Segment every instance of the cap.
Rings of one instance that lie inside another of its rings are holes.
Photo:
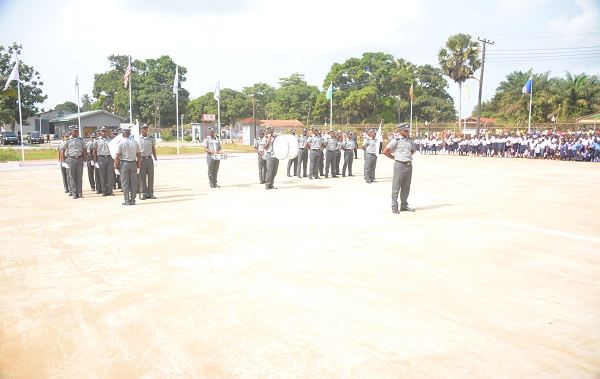
[[[65,132],[61,135],[64,137],[69,137],[70,135],[70,133],[66,132]]]
[[[112,129],[110,130],[111,134],[116,134],[120,131],[116,129]]]
[[[206,130],[208,130],[208,132],[214,132],[214,128],[212,127],[210,127]]]
[[[274,130],[273,126],[268,126],[264,129],[269,130]]]
[[[307,128],[302,128],[303,133],[304,132],[307,131]]]
[[[407,124],[401,124],[397,126],[397,130],[401,131],[406,130],[404,131],[409,131],[410,129],[409,125]]]
[[[89,134],[89,137],[96,137],[96,133],[94,132],[93,132]]]
[[[76,125],[72,125],[68,127],[68,130],[79,130],[78,126]]]
[[[258,129],[258,134],[265,134],[265,130],[261,130],[263,129],[259,130]]]
[[[352,131],[348,131],[346,134],[348,135],[352,135],[354,133]]]
[[[290,133],[294,133],[297,131],[295,129],[291,129],[290,132]]]
[[[311,129],[311,131],[316,131],[319,129],[315,126],[314,125]]]
[[[125,128],[121,128],[121,132],[125,133],[129,133],[131,132],[131,128],[127,127],[123,127]]]
[[[336,133],[332,130],[329,130],[328,133]]]
[[[142,124],[141,126],[140,124],[140,129],[144,128],[148,128],[148,125],[146,124]]]
[[[100,131],[105,131],[108,129],[104,126],[99,127],[97,130]]]

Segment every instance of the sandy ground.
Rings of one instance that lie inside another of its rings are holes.
[[[355,162],[355,177],[315,181],[285,177],[286,161],[281,162],[275,190],[267,191],[258,183],[255,154],[233,154],[221,164],[218,189],[208,188],[205,160],[199,156],[161,158],[156,180],[156,200],[139,201],[135,207],[122,206],[122,196],[102,197],[92,193],[84,181],[84,199],[73,200],[63,193],[60,172],[54,162],[0,163],[0,236],[0,378],[159,378],[176,377],[237,378],[600,378],[600,164],[528,160],[416,155],[410,204],[417,212],[393,214],[390,209],[392,161],[380,155],[377,170],[378,184],[366,185],[362,179],[362,158]]]

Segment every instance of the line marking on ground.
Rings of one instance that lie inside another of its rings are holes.
[[[573,234],[560,231],[525,225],[523,225],[502,221],[495,220],[490,222],[497,225],[532,231],[561,236],[577,239],[600,243],[600,238],[582,235]]]

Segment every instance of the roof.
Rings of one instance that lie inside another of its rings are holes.
[[[497,119],[489,118],[485,118],[481,117],[480,120],[481,123],[494,124],[495,124],[496,120]],[[477,122],[477,117],[470,116],[472,117],[467,117],[466,120],[468,122]],[[461,122],[464,122],[465,120],[466,119],[462,119]]]
[[[285,127],[303,127],[304,125],[300,121],[296,120],[264,120],[256,119],[257,126],[262,126]],[[250,117],[240,121],[240,123],[245,124],[251,124],[254,118]]]
[[[57,122],[65,122],[77,120],[79,117],[82,118],[89,117],[95,115],[104,113],[104,114],[118,118],[122,120],[126,120],[126,118],[114,114],[106,111],[104,110],[96,110],[92,111],[82,112],[78,114],[76,113],[57,118],[52,121]]]
[[[599,112],[597,113],[596,113],[584,116],[577,119],[577,122],[581,124],[593,124],[600,123],[600,112]]]

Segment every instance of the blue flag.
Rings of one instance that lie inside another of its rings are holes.
[[[532,77],[530,77],[524,86],[523,85],[522,92],[523,94],[530,93],[531,93],[532,87]]]
[[[332,83],[331,83],[326,94],[326,98],[327,100],[331,100],[332,99],[333,91]]]

